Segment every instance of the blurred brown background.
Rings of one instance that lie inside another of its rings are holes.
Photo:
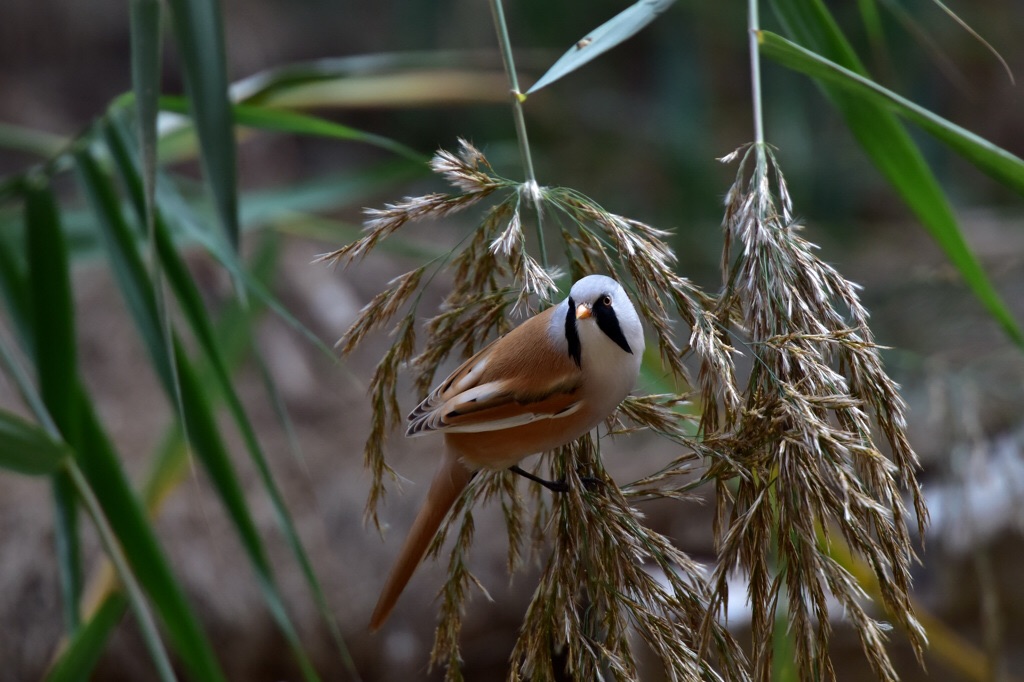
[[[766,125],[810,238],[847,278],[860,283],[891,373],[904,386],[933,521],[916,584],[921,604],[977,647],[994,653],[1003,671],[1024,675],[1024,589],[1018,575],[1024,528],[1024,360],[965,288],[942,254],[864,157],[812,83],[765,62]],[[638,37],[528,101],[527,113],[540,182],[578,188],[613,211],[673,229],[682,271],[708,290],[717,289],[721,200],[734,172],[713,160],[751,139],[744,3],[679,3]],[[388,448],[407,483],[383,511],[392,528],[385,543],[361,523],[366,483],[360,448],[369,424],[364,384],[377,357],[373,343],[337,365],[284,325],[268,316],[257,337],[291,409],[306,459],[292,459],[254,367],[245,367],[238,378],[280,481],[364,680],[425,679],[439,569],[429,565],[417,575],[386,630],[372,637],[364,629],[382,576],[424,491],[437,443],[393,439]],[[130,86],[126,3],[6,0],[0,10],[0,121],[71,137]],[[304,59],[415,50],[493,50],[495,43],[488,4],[477,1],[358,2],[227,0],[225,9],[230,79],[235,80],[272,67]],[[900,3],[913,26],[883,9],[890,40],[886,54],[872,53],[853,3],[830,3],[881,82],[1018,155],[1024,153],[1024,96],[989,53],[929,1]],[[195,471],[168,501],[157,527],[233,681],[296,679],[298,674],[262,602],[253,577],[202,474]],[[0,485],[0,681],[38,679],[62,630],[54,564],[51,509],[46,483],[2,474]],[[83,258],[75,277],[82,365],[103,417],[137,477],[170,416],[103,261]],[[1024,202],[924,135],[914,133],[956,207],[962,228],[1018,320],[1024,320]],[[426,153],[466,136],[483,149],[504,175],[520,177],[511,119],[499,79],[493,88],[463,92],[469,103],[341,109],[321,112],[340,122],[396,139]],[[360,306],[414,261],[379,256],[343,273],[309,264],[315,254],[338,246],[338,242],[285,239],[275,289],[292,312],[330,344],[341,334]],[[474,597],[464,636],[467,680],[501,677],[533,580],[528,572],[509,585],[504,570],[506,535],[480,530],[472,564],[496,602]],[[246,195],[357,170],[387,156],[378,149],[261,132],[245,138],[238,154],[241,185]],[[623,2],[526,0],[507,9],[525,80],[531,81],[570,44],[627,5]],[[346,676],[244,457],[236,457],[252,484],[252,503],[272,548],[289,604],[327,680]],[[1004,55],[1017,78],[1024,78],[1024,5],[1017,0],[991,0],[950,6]],[[645,507],[652,524],[702,560],[711,558],[709,506]],[[152,677],[151,665],[131,624],[124,623],[94,679],[139,680]],[[641,437],[618,442],[606,458],[620,481],[644,471],[645,458],[672,453],[669,444]],[[836,622],[835,663],[841,680],[871,679],[855,637]],[[190,261],[212,302],[229,295],[230,285],[209,259],[195,252]],[[892,633],[894,656],[905,680],[925,679],[898,632]],[[36,158],[0,147],[0,176],[21,170]],[[165,49],[165,92],[182,88],[174,53]],[[930,679],[959,679],[956,670],[929,654]],[[406,186],[389,186],[367,201],[373,206],[411,192]],[[325,209],[331,218],[358,223],[359,205]],[[451,240],[455,232],[442,225],[427,230],[430,239]],[[499,65],[493,53],[473,62],[490,71]],[[743,631],[742,598],[731,621]],[[484,511],[478,528],[498,518]]]

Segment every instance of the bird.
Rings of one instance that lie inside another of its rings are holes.
[[[642,323],[624,288],[615,279],[602,275],[588,275],[574,282],[566,299],[531,317],[469,358],[426,396],[408,416],[408,438],[439,432],[444,436],[444,456],[414,522],[383,587],[370,621],[370,632],[382,627],[424,556],[445,516],[478,471],[512,468],[522,474],[517,465],[524,457],[558,448],[582,436],[610,416],[635,385],[645,345]]]

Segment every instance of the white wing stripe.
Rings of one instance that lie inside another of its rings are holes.
[[[438,431],[457,433],[476,433],[506,429],[523,425],[544,419],[554,419],[566,417],[575,413],[582,407],[583,402],[576,402],[556,413],[526,413],[503,419],[460,425],[442,425],[434,428]]]

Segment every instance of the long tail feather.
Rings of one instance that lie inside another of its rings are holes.
[[[423,558],[438,529],[448,512],[472,478],[473,472],[468,469],[452,453],[447,453],[441,467],[433,478],[426,499],[417,516],[396,561],[387,578],[370,621],[370,631],[377,631],[387,619],[404,589]]]

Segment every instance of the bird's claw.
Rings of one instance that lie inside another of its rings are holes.
[[[522,469],[518,465],[514,465],[508,468],[512,472],[536,483],[555,493],[569,493],[570,487],[564,479],[556,481],[550,481],[539,477]],[[587,489],[591,491],[604,484],[603,480],[593,477],[582,477],[580,480]]]

